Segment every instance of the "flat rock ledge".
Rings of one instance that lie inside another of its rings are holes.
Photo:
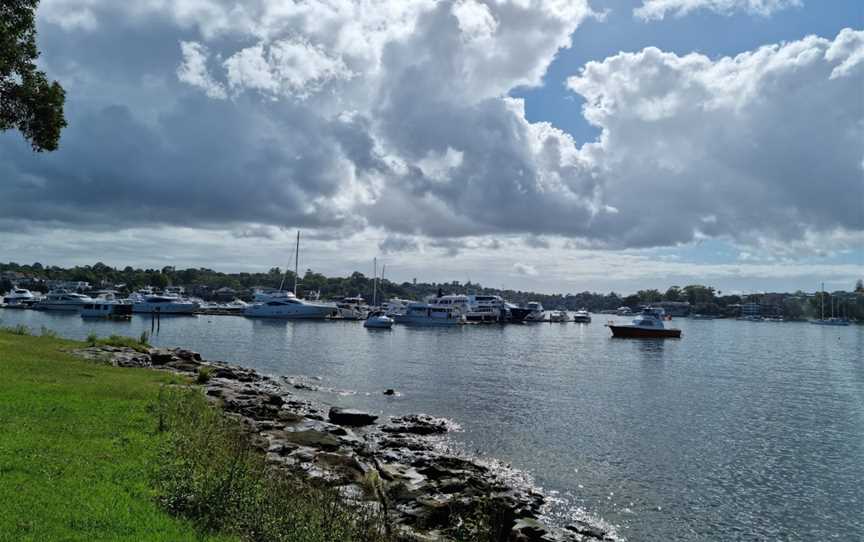
[[[493,503],[504,512],[510,527],[505,536],[509,542],[555,542],[617,540],[614,534],[598,525],[580,521],[560,529],[543,522],[540,516],[546,497],[534,489],[518,485],[500,469],[475,459],[456,455],[440,446],[440,436],[452,427],[447,420],[425,415],[392,416],[379,425],[377,416],[353,409],[330,408],[296,396],[288,390],[296,386],[249,369],[218,361],[207,361],[191,350],[157,348],[142,353],[126,347],[97,346],[74,350],[79,357],[123,367],[151,368],[189,375],[207,375],[202,386],[205,394],[229,415],[238,418],[251,434],[253,444],[265,454],[269,465],[303,475],[309,480],[337,488],[345,497],[364,505],[384,508],[391,518],[401,541],[450,541],[459,517],[468,517],[482,502]]]

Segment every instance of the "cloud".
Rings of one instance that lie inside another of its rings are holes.
[[[165,226],[268,235],[282,227],[302,227],[332,238],[346,231],[384,232],[378,248],[391,253],[432,248],[463,257],[509,235],[535,243],[564,236],[576,248],[672,246],[714,236],[762,246],[820,238],[832,243],[864,230],[860,208],[862,161],[862,32],[846,29],[832,40],[813,36],[724,58],[674,54],[650,48],[590,63],[567,82],[570,89],[586,99],[583,115],[602,132],[598,139],[581,146],[553,124],[527,121],[523,101],[507,96],[516,86],[539,85],[550,63],[591,11],[585,1],[459,1],[455,2],[344,0],[302,2],[195,0],[123,2],[104,0],[45,0],[40,9],[40,38],[51,73],[67,85],[69,125],[58,153],[34,156],[15,133],[0,134],[0,229],[11,223],[51,224],[84,231]],[[90,21],[85,26],[70,23],[78,16]]]
[[[520,262],[513,265],[513,269],[516,274],[521,275],[530,276],[534,276],[538,275],[538,272],[534,266],[526,264]]]
[[[643,0],[642,5],[634,10],[634,14],[639,18],[645,20],[662,20],[668,14],[678,17],[682,17],[694,11],[701,10],[709,10],[724,15],[730,15],[735,12],[742,12],[767,17],[778,11],[792,7],[799,7],[803,4],[801,0]]]

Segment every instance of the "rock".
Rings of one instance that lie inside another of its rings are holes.
[[[612,540],[612,538],[607,531],[599,527],[580,520],[578,520],[574,523],[566,526],[565,529],[576,533],[583,536],[599,540]]]
[[[410,415],[391,418],[390,422],[383,427],[382,430],[389,433],[406,433],[420,435],[429,435],[446,433],[448,429],[447,421],[443,419],[421,414],[422,415]]]
[[[312,430],[303,430],[299,431],[286,431],[283,436],[284,440],[303,446],[317,448],[328,451],[336,451],[339,447],[340,441],[337,437],[328,433]]]
[[[350,409],[344,409],[337,407],[333,407],[329,409],[328,417],[331,422],[342,425],[353,426],[363,426],[373,424],[378,417],[362,411]]]
[[[189,350],[177,348],[173,350],[173,354],[177,357],[184,360],[191,361],[201,361],[202,359],[199,353]]]
[[[392,396],[396,393],[394,389],[388,389],[383,392],[383,394],[386,396]]]
[[[151,362],[154,366],[159,366],[164,365],[168,363],[177,359],[173,352],[167,349],[154,348],[149,351]]]

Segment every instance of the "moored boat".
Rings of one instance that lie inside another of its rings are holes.
[[[126,320],[131,319],[133,310],[131,303],[124,303],[110,300],[94,299],[93,302],[86,303],[80,307],[80,316],[85,319],[92,318],[102,318],[116,320]]]
[[[93,302],[93,299],[84,295],[63,290],[51,291],[43,298],[34,304],[34,308],[41,310],[47,310],[76,312],[80,310],[81,306],[87,303]]]
[[[297,298],[292,292],[279,292],[278,295],[271,295],[267,301],[257,303],[247,306],[243,311],[244,316],[262,318],[293,319],[322,319],[335,315],[338,309],[335,305],[311,302]]]
[[[150,295],[141,295],[132,299],[132,309],[134,313],[158,313],[163,315],[170,314],[192,314],[200,308],[200,304],[191,300],[185,299],[173,294],[154,294]]]
[[[544,309],[541,303],[535,301],[531,301],[524,307],[529,310],[528,314],[524,319],[525,322],[540,322],[545,321],[546,317]]]
[[[647,307],[629,324],[622,324],[620,325],[611,323],[607,324],[612,333],[613,337],[624,338],[680,338],[681,334],[681,330],[676,328],[666,328],[664,323],[665,315],[663,309]]]
[[[39,297],[28,290],[23,288],[13,288],[2,298],[2,304],[10,308],[21,308],[30,307],[40,299]]]
[[[401,324],[423,326],[441,326],[458,325],[466,323],[464,314],[458,307],[423,303],[410,303],[404,314],[398,314],[394,316],[395,322]]]
[[[549,313],[549,321],[553,323],[566,323],[568,320],[568,316],[565,310],[554,310]]]
[[[577,323],[591,323],[591,317],[586,309],[581,309],[574,313],[573,321]]]
[[[376,329],[391,329],[394,323],[394,319],[388,316],[382,311],[377,311],[370,312],[363,325],[365,328]]]

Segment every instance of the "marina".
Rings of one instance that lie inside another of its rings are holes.
[[[808,540],[825,538],[852,539],[864,529],[861,514],[864,445],[859,437],[864,433],[864,330],[860,326],[826,327],[791,321],[780,325],[755,325],[730,319],[672,319],[682,331],[683,340],[614,340],[605,325],[519,325],[393,326],[392,332],[373,332],[354,320],[301,321],[197,315],[162,318],[161,330],[150,338],[153,345],[192,348],[208,358],[244,365],[267,374],[291,377],[306,394],[340,406],[393,416],[415,411],[446,417],[462,428],[449,437],[457,449],[503,460],[523,472],[554,497],[550,515],[563,523],[587,514],[609,523],[626,539],[682,541],[756,539]],[[129,321],[86,320],[71,312],[0,309],[0,326],[24,325],[38,333],[43,326],[69,338],[85,339],[88,334],[137,336],[151,329],[150,315],[136,314]]]

